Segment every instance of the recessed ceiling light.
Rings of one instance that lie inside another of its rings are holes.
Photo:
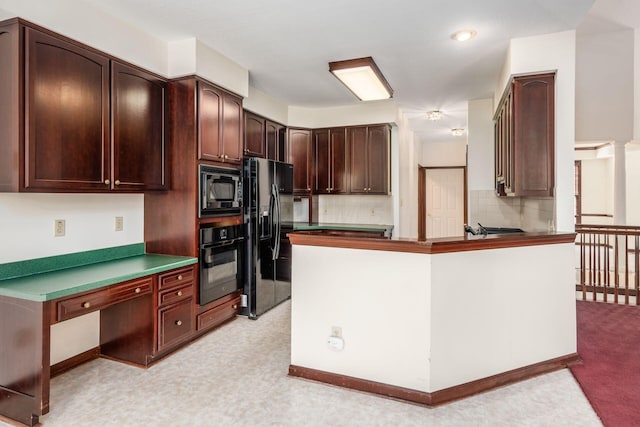
[[[451,129],[451,134],[454,136],[460,136],[464,135],[465,131],[463,128],[455,128]]]
[[[478,33],[474,30],[461,30],[452,34],[451,38],[457,41],[464,42],[473,39],[477,34]]]
[[[442,118],[443,114],[440,110],[434,110],[426,113],[429,120],[434,121],[440,120]]]

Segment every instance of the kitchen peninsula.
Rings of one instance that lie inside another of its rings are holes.
[[[300,231],[289,234],[293,248],[292,279],[291,362],[289,375],[297,376],[428,405],[436,405],[567,366],[577,360],[574,278],[574,233],[523,233],[503,235],[453,237],[420,241],[401,239],[381,239],[329,236]]]

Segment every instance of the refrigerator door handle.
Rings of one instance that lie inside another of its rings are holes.
[[[269,214],[270,218],[270,247],[272,254],[271,253],[272,260],[277,259],[276,252],[277,247],[276,247],[278,239],[276,231],[278,226],[278,194],[276,185],[272,183],[271,189]]]
[[[275,248],[273,256],[273,260],[275,260],[279,257],[280,245],[281,221],[281,215],[280,194],[278,188],[274,183],[274,187],[276,196],[276,210],[277,212],[275,218],[276,223],[276,227],[274,239],[275,241]]]

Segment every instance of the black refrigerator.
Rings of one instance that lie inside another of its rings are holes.
[[[242,313],[253,319],[291,297],[291,247],[287,234],[293,230],[293,165],[261,158],[246,158],[243,165],[244,187],[244,211],[245,237],[244,254],[245,258],[243,305]]]

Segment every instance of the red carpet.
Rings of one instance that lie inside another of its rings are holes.
[[[640,406],[639,402],[640,386],[640,307],[581,301],[577,301],[577,320],[578,352],[583,362],[571,367],[572,373],[579,383],[591,404],[606,427],[640,426]]]

